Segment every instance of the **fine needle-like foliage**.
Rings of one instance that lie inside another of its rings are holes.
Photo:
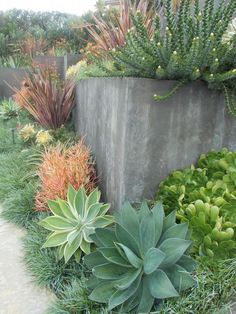
[[[175,224],[175,212],[172,212],[169,216],[165,217],[162,204],[158,203],[151,211],[144,201],[139,211],[136,211],[129,203],[125,203],[122,209],[116,214],[115,225],[115,230],[106,228],[99,228],[95,230],[95,234],[91,236],[97,246],[97,251],[85,256],[85,262],[88,267],[92,269],[93,275],[88,282],[88,287],[92,288],[93,290],[89,297],[92,300],[103,303],[108,303],[108,311],[120,306],[121,313],[131,313],[132,310],[136,313],[149,313],[156,299],[160,300],[173,297],[177,297],[181,291],[185,290],[195,285],[195,281],[189,273],[194,269],[195,263],[186,253],[192,242],[188,238],[188,224]]]
[[[113,222],[113,217],[106,214],[109,209],[110,205],[101,203],[99,202],[101,194],[97,188],[87,196],[84,188],[82,187],[77,191],[70,185],[68,189],[67,201],[60,199],[56,201],[48,201],[49,207],[53,215],[42,220],[39,224],[45,228],[51,231],[51,233],[48,237],[47,240],[43,246],[44,248],[51,247],[59,247],[59,260],[64,256],[66,264],[74,254],[76,259],[79,263],[82,252],[88,255],[91,251],[91,244],[93,241],[91,237],[97,227],[103,228],[109,225]]]

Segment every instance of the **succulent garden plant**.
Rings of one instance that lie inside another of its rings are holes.
[[[150,210],[145,201],[141,206],[140,210],[136,211],[129,203],[125,203],[123,207],[115,216],[115,229],[103,228],[98,228],[91,237],[97,246],[97,250],[84,257],[87,266],[91,269],[93,274],[87,284],[89,288],[93,289],[89,297],[93,301],[104,303],[108,303],[108,311],[121,305],[120,312],[129,314],[131,310],[139,313],[148,313],[151,309],[154,303],[155,299],[161,300],[167,298],[179,296],[180,292],[189,288],[195,285],[195,281],[189,273],[194,269],[195,263],[186,253],[192,243],[188,238],[188,226],[186,223],[180,224],[175,223],[176,216],[174,211],[166,217],[161,202]]]
[[[102,228],[113,223],[113,216],[107,215],[106,214],[109,209],[110,205],[101,203],[99,202],[101,193],[97,189],[93,190],[87,197],[84,187],[82,187],[77,191],[70,185],[68,189],[67,200],[58,199],[55,201],[48,201],[49,207],[53,215],[46,218],[39,222],[40,225],[51,231],[51,232],[43,246],[44,248],[51,247],[59,247],[59,258],[61,259],[63,255],[66,263],[74,254],[77,261],[80,261],[81,253],[89,254],[91,250],[91,244],[93,241],[90,235],[94,233],[95,228]]]
[[[196,254],[205,255],[216,258],[234,257],[236,250],[236,243],[235,239],[236,223],[236,212],[235,208],[236,200],[236,152],[229,152],[226,148],[218,152],[212,151],[206,155],[202,154],[198,162],[198,168],[192,167],[179,171],[175,171],[169,175],[169,177],[160,184],[159,189],[156,196],[156,200],[161,199],[165,205],[165,211],[168,213],[172,207],[177,210],[177,218],[182,222],[187,222],[192,232],[192,238],[194,241],[194,251]]]

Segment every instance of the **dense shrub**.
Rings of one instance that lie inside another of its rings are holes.
[[[236,182],[235,178],[236,168],[236,152],[229,152],[226,148],[219,152],[211,152],[206,155],[201,155],[196,168],[194,166],[180,171],[175,171],[165,180],[160,185],[155,199],[161,199],[165,206],[167,213],[173,208],[177,210],[177,216],[180,221],[188,221],[193,232],[192,237],[194,239],[195,253],[202,255],[206,255],[224,258],[227,256],[233,256],[236,252],[236,244],[234,231],[236,226]]]

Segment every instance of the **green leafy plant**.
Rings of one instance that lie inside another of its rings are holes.
[[[118,68],[123,69],[123,76],[129,76],[148,77],[158,79],[179,80],[173,90],[165,95],[154,95],[155,100],[163,100],[169,97],[181,87],[185,82],[199,79],[207,82],[209,87],[222,90],[225,94],[229,111],[236,116],[236,109],[234,103],[234,96],[236,76],[236,36],[232,36],[228,42],[222,40],[236,10],[236,2],[233,0],[228,1],[222,0],[219,6],[215,5],[214,0],[206,0],[203,8],[200,8],[199,0],[193,1],[185,0],[181,1],[177,11],[172,4],[172,0],[165,0],[164,5],[165,19],[160,19],[157,14],[155,18],[155,28],[153,36],[149,37],[144,18],[140,12],[132,15],[133,27],[128,30],[125,46],[116,48],[110,54],[116,63]],[[106,71],[112,75],[108,68]]]
[[[13,117],[17,117],[20,109],[16,102],[10,98],[8,99],[3,99],[0,103],[0,118],[4,119],[2,120],[7,120],[12,118]]]
[[[138,313],[148,313],[151,309],[154,303],[155,299],[161,300],[166,298],[177,297],[181,291],[193,286],[196,283],[189,273],[194,269],[194,261],[185,254],[192,242],[188,238],[188,224],[175,224],[175,212],[172,212],[169,216],[165,217],[162,204],[158,203],[151,211],[145,201],[138,212],[127,202],[120,211],[117,212],[115,222],[115,230],[105,228],[103,229],[99,228],[95,230],[95,234],[91,236],[97,246],[97,251],[85,256],[85,263],[93,271],[93,276],[89,279],[88,284],[93,290],[89,297],[92,300],[103,303],[108,303],[108,310],[121,306],[120,312],[125,313],[134,310]]]
[[[165,205],[166,212],[169,212],[173,208],[177,209],[177,218],[183,222],[188,222],[192,232],[192,238],[194,241],[194,252],[197,254],[217,257],[222,258],[234,256],[236,252],[235,229],[236,231],[236,213],[235,209],[236,199],[236,183],[235,179],[236,167],[236,152],[229,152],[226,148],[219,152],[211,152],[207,155],[203,154],[200,158],[196,169],[194,166],[180,171],[175,171],[165,180],[160,185],[155,200],[161,199]]]
[[[91,236],[94,232],[95,228],[104,227],[113,223],[113,217],[106,214],[109,209],[110,205],[101,203],[99,201],[101,194],[97,189],[94,190],[87,196],[84,188],[82,187],[76,192],[71,185],[68,187],[67,201],[60,199],[56,201],[48,201],[48,205],[53,215],[44,219],[39,224],[52,232],[48,237],[47,240],[43,246],[44,248],[51,247],[55,247],[59,246],[59,260],[64,256],[66,264],[74,254],[76,259],[79,263],[82,253],[89,254],[91,250],[91,243],[93,243]]]

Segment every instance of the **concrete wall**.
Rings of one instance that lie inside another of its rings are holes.
[[[0,68],[0,97],[4,97],[8,98],[12,96],[14,93],[10,87],[15,87],[19,88],[21,84],[21,82],[24,78],[26,74],[26,70],[22,69],[1,68]]]
[[[79,54],[67,54],[67,55],[59,57],[55,56],[48,56],[44,55],[42,56],[38,56],[34,57],[34,61],[40,64],[44,64],[55,65],[56,68],[58,72],[62,79],[65,79],[66,75],[66,72],[69,66],[76,64],[80,59],[81,61],[81,55]]]
[[[150,79],[128,78],[92,78],[79,82],[77,89],[77,104],[74,116],[78,133],[85,137],[85,141],[91,148],[96,159],[97,169],[101,180],[100,185],[105,200],[112,203],[112,209],[119,209],[124,200],[139,201],[145,198],[150,198],[154,195],[158,183],[166,177],[172,170],[185,167],[195,162],[202,152],[207,152],[212,149],[220,149],[225,146],[231,149],[236,149],[236,120],[228,113],[224,103],[224,97],[217,92],[209,90],[205,84],[199,81],[187,84],[168,100],[163,102],[155,102],[152,97],[155,93],[165,93],[176,83],[172,81],[159,81]]]

